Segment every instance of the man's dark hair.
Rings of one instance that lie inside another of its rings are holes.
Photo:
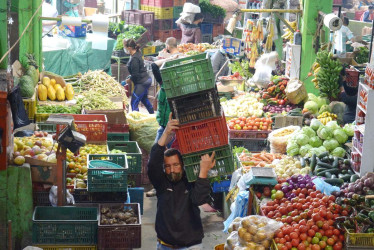
[[[373,10],[374,9],[374,5],[370,5],[368,9],[371,10]]]
[[[204,18],[204,16],[200,13],[196,13],[194,19],[194,21],[196,21]]]
[[[176,155],[178,155],[181,165],[184,166],[183,163],[182,155],[181,154],[179,150],[172,148],[169,149],[164,152],[164,157],[170,157]]]
[[[45,0],[46,3],[52,4],[52,0]]]
[[[348,26],[349,24],[349,18],[348,17],[344,17],[343,22],[344,25]]]

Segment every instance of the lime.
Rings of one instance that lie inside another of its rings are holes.
[[[317,237],[313,237],[312,240],[312,244],[318,244],[319,242],[319,238]]]
[[[315,234],[315,238],[316,236],[319,240],[320,239],[322,238],[322,234],[319,232],[318,232]]]
[[[271,197],[272,200],[275,200],[276,198],[275,194],[272,194]]]
[[[274,194],[278,191],[274,189],[272,191],[271,189],[271,194]]]

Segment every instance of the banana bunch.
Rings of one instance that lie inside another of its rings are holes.
[[[294,35],[294,33],[288,28],[284,29],[283,28],[284,34],[283,36],[282,34],[282,38],[285,39],[289,40],[292,44],[293,43]],[[292,28],[293,30],[297,30],[297,22],[295,21],[293,22],[287,22]]]
[[[316,88],[318,89],[319,86],[318,85],[317,75],[321,68],[320,64],[316,62],[314,62],[314,65],[313,63],[312,68],[314,79],[311,80]]]
[[[342,65],[340,61],[333,58],[333,55],[327,51],[321,51],[317,53],[316,61],[320,66],[319,68],[317,64],[314,70],[316,77],[318,89],[319,89],[322,97],[331,97],[336,98],[340,92],[338,83],[341,70],[342,70]],[[316,84],[316,81],[313,82]]]
[[[274,27],[272,18],[271,18],[268,23],[267,26],[268,34],[265,45],[265,50],[266,52],[270,52],[272,51],[272,47],[274,35]]]
[[[323,125],[325,125],[330,121],[337,120],[337,115],[329,112],[327,111],[324,112],[317,117],[318,121],[319,119],[320,121]]]

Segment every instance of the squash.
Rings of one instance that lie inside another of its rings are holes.
[[[43,77],[42,82],[44,86],[45,84],[46,88],[48,88],[51,83],[51,81],[49,77]]]
[[[47,94],[49,99],[53,101],[56,99],[56,93],[55,89],[51,86],[49,86],[47,90]]]
[[[47,99],[47,87],[45,85],[41,84],[39,84],[38,87],[38,97],[40,101],[46,101]]]
[[[59,84],[55,84],[54,86],[53,84],[53,88],[55,89],[56,92],[58,88],[62,88],[63,87]]]
[[[55,79],[51,79],[50,82],[52,86],[55,86],[56,84],[56,80]]]
[[[64,101],[65,99],[65,95],[64,90],[60,87],[58,88],[57,88],[56,92],[57,100],[60,101]]]
[[[69,82],[67,85],[66,83],[65,91],[65,95],[67,100],[72,100],[74,97],[74,90],[71,84]]]

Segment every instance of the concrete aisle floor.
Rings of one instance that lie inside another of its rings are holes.
[[[156,249],[156,241],[157,239],[155,229],[155,220],[157,205],[157,197],[146,197],[144,194],[144,212],[142,218],[142,249],[147,250]],[[219,244],[224,243],[228,235],[222,232],[223,228],[223,223],[224,219],[216,213],[206,213],[201,209],[201,217],[203,222],[204,232],[205,236],[203,240],[203,249],[214,249],[215,246]]]

